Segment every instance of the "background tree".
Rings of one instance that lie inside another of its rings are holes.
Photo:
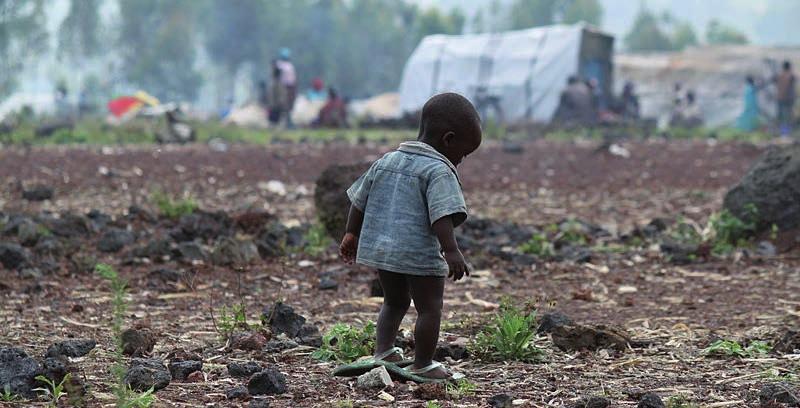
[[[45,15],[42,0],[0,0],[0,102],[13,93],[17,85],[17,76],[27,61],[47,50],[47,33],[45,29]]]
[[[603,9],[598,0],[573,0],[569,1],[562,1],[562,15],[561,22],[568,24],[572,24],[584,21],[599,27],[602,19]]]
[[[707,43],[716,45],[737,44],[747,44],[749,41],[746,35],[740,31],[730,26],[724,24],[717,20],[710,20],[707,26],[705,35]]]
[[[637,15],[630,31],[625,37],[624,41],[627,47],[631,51],[665,51],[673,49],[672,41],[662,29],[659,19],[653,13],[646,9],[642,8]]]
[[[677,24],[672,35],[672,48],[676,50],[681,50],[687,47],[697,45],[699,42],[696,34],[691,24],[687,22],[683,22]]]
[[[101,27],[99,15],[100,0],[71,0],[68,14],[59,27],[59,37],[58,54],[61,56],[68,56],[73,60],[79,60],[83,58],[92,57],[100,52],[99,32]]]
[[[596,25],[600,24],[603,11],[602,6],[598,0],[515,0],[509,10],[510,29],[521,29],[558,23],[572,24],[583,21]]]
[[[131,85],[139,87],[165,101],[180,100],[193,100],[197,96],[202,79],[195,69],[195,37],[197,17],[203,3],[190,0],[137,0],[119,2],[121,21],[118,40],[122,57],[121,72]]]

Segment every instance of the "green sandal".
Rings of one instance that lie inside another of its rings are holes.
[[[453,373],[444,367],[442,363],[434,361],[430,365],[417,369],[409,369],[405,370],[411,375],[419,378],[423,381],[413,380],[416,382],[432,382],[436,383],[440,382],[455,381],[465,377],[464,375],[459,373]],[[443,368],[446,373],[448,374],[448,378],[429,378],[422,375],[438,368]]]
[[[402,349],[398,347],[394,347],[376,356],[367,358],[337,367],[333,372],[333,376],[353,377],[361,375],[381,365],[386,366],[391,374],[390,366],[394,366],[401,369],[409,366],[413,364],[413,360],[404,358]],[[395,354],[399,355],[402,360],[395,362],[385,361],[386,358]]]

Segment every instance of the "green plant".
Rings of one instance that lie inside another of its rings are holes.
[[[475,384],[464,378],[462,378],[454,383],[450,382],[445,383],[445,390],[447,395],[452,399],[458,400],[462,398],[474,395],[477,388]]]
[[[552,257],[555,253],[554,246],[548,239],[546,234],[539,232],[533,234],[531,239],[519,246],[519,250],[524,253],[535,255],[539,257],[546,258]]]
[[[772,224],[770,230],[770,239],[773,241],[777,240],[779,231],[779,227],[775,224]]]
[[[681,395],[675,395],[677,396],[672,396],[668,398],[665,404],[667,408],[697,408],[700,406],[695,403],[689,401],[685,396]]]
[[[427,401],[426,405],[424,406],[427,408],[441,408],[441,404],[440,404],[436,401]]]
[[[250,330],[247,321],[245,305],[243,303],[232,307],[222,306],[219,310],[219,319],[214,322],[217,332],[225,339],[229,338],[231,334],[238,329]]]
[[[701,351],[705,355],[711,355],[737,357],[743,358],[746,357],[754,357],[759,355],[768,353],[771,349],[771,347],[768,343],[761,341],[752,341],[747,347],[743,347],[740,343],[732,340],[726,340],[722,339],[716,341]]]
[[[540,357],[543,351],[534,345],[536,313],[534,309],[529,314],[511,304],[505,300],[501,305],[499,314],[494,317],[490,323],[476,337],[472,345],[473,350],[478,357],[492,361],[510,360],[533,361]]]
[[[68,372],[58,384],[43,375],[36,376],[35,379],[46,384],[48,387],[37,388],[33,391],[43,391],[48,397],[49,401],[47,406],[56,407],[61,397],[65,395],[64,388],[65,383],[69,381],[71,374]]]
[[[781,374],[782,369],[775,367],[763,371],[762,377],[772,380],[786,382],[790,383],[794,383],[798,382],[798,376],[792,372],[787,370],[786,374]]]
[[[730,252],[737,247],[746,246],[749,239],[756,231],[757,209],[754,205],[750,204],[745,207],[746,214],[743,219],[738,218],[725,209],[711,216],[709,220],[709,224],[712,235],[712,252],[717,255],[723,255]]]
[[[175,219],[179,218],[184,215],[191,214],[198,209],[198,205],[192,198],[175,199],[162,192],[158,191],[153,193],[151,199],[159,209],[160,214],[168,218]]]
[[[375,328],[374,324],[370,322],[360,329],[341,323],[334,325],[323,337],[322,342],[322,346],[312,354],[313,358],[324,361],[335,361],[343,363],[348,363],[364,356],[370,355],[374,349],[375,345]]]
[[[332,241],[321,222],[317,222],[312,224],[304,236],[305,245],[303,251],[307,254],[313,256],[317,256],[322,253],[331,245]]]
[[[4,386],[2,395],[1,393],[0,396],[0,400],[1,400],[5,402],[12,402],[16,401],[19,397],[15,394],[12,393],[11,390],[10,386],[7,382]]]
[[[127,292],[127,281],[123,278],[109,265],[100,263],[96,265],[95,269],[100,276],[108,282],[112,292],[112,333],[115,341],[114,360],[111,370],[116,380],[113,391],[117,399],[117,407],[124,408],[147,408],[154,402],[153,387],[142,393],[135,392],[124,380],[126,369],[124,363],[122,335],[122,328],[128,306],[126,298]]]
[[[573,219],[568,219],[560,228],[560,232],[556,235],[555,240],[573,244],[584,245],[587,243],[587,239],[582,230],[580,223]]]
[[[340,408],[353,408],[354,404],[352,400],[348,399],[346,400],[340,400],[335,403],[335,407]]]

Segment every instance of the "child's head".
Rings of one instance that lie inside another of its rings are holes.
[[[463,158],[477,149],[481,143],[482,135],[479,115],[471,102],[461,95],[454,93],[443,93],[434,96],[427,101],[422,110],[418,140],[422,141],[430,145],[446,157],[456,166],[461,162]]]

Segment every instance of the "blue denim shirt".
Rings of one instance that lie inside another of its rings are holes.
[[[441,247],[432,229],[432,224],[442,217],[451,215],[455,226],[460,225],[467,217],[467,210],[456,169],[447,158],[425,143],[419,142],[405,142],[395,151],[388,153],[374,163],[346,192],[353,205],[365,213],[359,240],[356,262],[367,266],[398,273],[423,276],[447,276],[448,266],[441,253]]]

